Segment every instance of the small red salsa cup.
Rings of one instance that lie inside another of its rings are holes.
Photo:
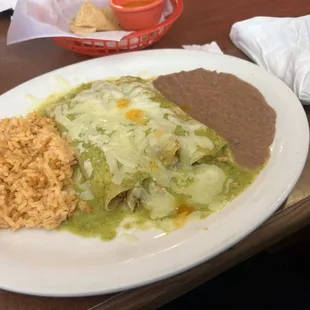
[[[110,5],[114,11],[117,18],[119,22],[123,29],[130,31],[135,31],[150,28],[157,25],[159,22],[164,9],[165,0],[110,0]]]

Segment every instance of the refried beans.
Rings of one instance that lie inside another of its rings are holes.
[[[179,105],[193,117],[202,123],[215,130],[220,135],[227,140],[236,162],[242,166],[251,169],[256,169],[263,165],[269,157],[270,153],[269,148],[273,141],[275,133],[276,115],[275,111],[269,106],[263,96],[255,87],[231,74],[223,73],[201,69],[190,71],[177,73],[168,75],[160,76],[153,82],[154,86],[169,100]]]

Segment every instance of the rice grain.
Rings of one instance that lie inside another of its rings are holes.
[[[22,227],[52,229],[56,227],[62,222],[72,216],[78,204],[78,200],[72,186],[73,167],[76,163],[74,150],[67,141],[61,138],[53,121],[45,117],[41,117],[39,113],[34,112],[23,118],[12,117],[0,120],[0,228],[16,230]]]

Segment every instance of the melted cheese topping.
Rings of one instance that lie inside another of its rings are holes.
[[[130,104],[130,101],[127,99],[120,99],[116,101],[116,106],[121,109],[123,108],[127,108]]]
[[[143,125],[147,123],[148,121],[148,120],[144,115],[144,111],[139,109],[130,109],[132,110],[127,111],[126,115],[126,119],[127,119],[135,123]]]
[[[104,153],[115,183],[120,184],[127,175],[139,171],[158,170],[158,180],[166,185],[170,180],[162,176],[167,174],[167,166],[175,164],[177,160],[186,165],[190,165],[205,155],[204,150],[213,150],[214,144],[208,137],[195,135],[195,131],[205,127],[194,120],[185,121],[178,117],[180,113],[180,108],[162,108],[161,103],[153,99],[156,94],[155,90],[142,83],[127,81],[120,80],[117,84],[101,81],[93,82],[91,89],[83,91],[77,94],[70,104],[57,105],[54,111],[54,116],[57,122],[65,128],[69,137],[80,142],[78,148],[80,154],[84,151],[82,145],[86,143],[100,148]],[[186,134],[178,137],[175,133],[177,126],[181,126]],[[89,165],[84,168],[90,176],[92,169]],[[178,151],[179,159],[175,158]]]

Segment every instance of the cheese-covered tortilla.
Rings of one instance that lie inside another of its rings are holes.
[[[69,94],[59,99],[56,104],[47,106],[44,113],[54,118],[63,134],[71,139],[76,149],[79,166],[74,180],[83,200],[94,200],[108,210],[123,206],[131,209],[144,208],[150,211],[151,218],[160,218],[173,214],[180,204],[187,203],[194,207],[205,208],[219,201],[228,178],[223,170],[214,164],[212,160],[220,155],[226,142],[213,131],[191,117],[177,106],[163,97],[153,86],[152,82],[133,77],[123,77],[116,81],[96,81],[78,88]]]

